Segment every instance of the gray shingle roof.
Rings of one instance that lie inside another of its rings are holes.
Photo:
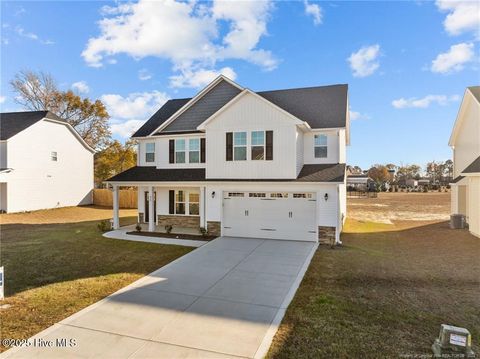
[[[56,115],[48,111],[27,111],[23,112],[18,112],[0,113],[0,140],[7,140],[22,131],[36,123],[44,118],[49,118],[56,121],[67,122],[62,119]]]
[[[133,167],[107,180],[107,182],[191,182],[219,181],[234,182],[343,182],[345,173],[345,164],[320,164],[316,165],[304,165],[297,179],[205,179],[205,168],[183,169],[158,169],[152,166],[145,167],[139,166]]]
[[[462,173],[480,173],[480,155],[479,157],[475,159],[472,163],[463,170]]]
[[[456,183],[460,181],[464,178],[466,177],[464,176],[460,176],[462,175],[458,176],[449,183]]]
[[[478,101],[480,102],[480,86],[470,86],[472,87],[468,87],[468,88],[477,100]]]
[[[132,137],[142,137],[150,135],[152,132],[162,124],[183,106],[191,99],[189,98],[185,98],[183,99],[176,99],[168,100],[159,110],[133,134]]]
[[[336,85],[257,92],[259,95],[300,119],[307,122],[313,128],[339,128],[346,127],[348,84]],[[200,124],[238,94],[240,90],[225,81],[222,81],[214,88],[163,130],[154,135],[160,135],[167,132],[194,132],[199,124]],[[163,123],[190,100],[190,98],[167,101],[132,137],[140,137],[147,136]]]

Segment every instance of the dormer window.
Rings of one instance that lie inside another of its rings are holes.
[[[323,134],[319,134],[314,136],[314,154],[315,158],[326,158],[328,154],[327,137],[327,135]]]
[[[155,143],[154,142],[150,143],[146,143],[145,149],[146,147],[145,156],[145,162],[155,162]]]

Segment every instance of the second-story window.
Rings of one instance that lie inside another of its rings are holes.
[[[247,133],[245,132],[234,132],[233,137],[233,155],[235,161],[239,161],[246,160],[247,158]]]
[[[265,158],[265,132],[263,131],[252,131],[251,134],[251,159],[254,160],[264,160]]]
[[[319,134],[314,136],[314,154],[315,158],[326,158],[328,154],[327,137],[328,136],[323,134]]]
[[[175,142],[175,163],[185,163],[186,160],[185,139],[176,139]]]
[[[192,139],[189,139],[189,163],[199,163],[200,161],[200,139],[196,138]]]
[[[145,162],[154,162],[155,160],[155,143],[146,143],[145,148]]]

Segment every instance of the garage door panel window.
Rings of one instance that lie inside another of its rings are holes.
[[[308,199],[312,198],[312,194],[310,193],[294,193],[293,196],[293,198],[308,198]]]
[[[265,132],[263,131],[252,131],[251,134],[251,159],[254,160],[264,160],[265,158]]]
[[[266,193],[249,193],[249,197],[252,198],[264,198],[266,197]]]
[[[228,195],[228,197],[244,197],[244,193],[238,192],[229,192]]]
[[[321,134],[319,135],[315,135],[314,138],[314,152],[315,158],[325,158],[328,156],[327,135]]]
[[[288,193],[271,193],[270,196],[272,198],[288,198]]]
[[[235,161],[243,161],[247,159],[247,133],[245,132],[234,132],[233,139],[233,155]]]

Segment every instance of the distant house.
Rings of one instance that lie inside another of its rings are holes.
[[[461,214],[465,215],[469,226],[470,232],[480,238],[480,86],[466,88],[466,90],[452,132],[449,143],[453,150],[454,170],[454,178],[452,182],[451,201],[451,210],[452,214]]]
[[[70,124],[52,113],[47,111],[34,111],[30,112],[22,112],[0,113],[0,208],[2,212],[17,212],[87,204],[92,202],[91,193],[93,186],[93,157],[94,151],[80,136]]]
[[[373,180],[366,174],[348,174],[346,182],[348,190],[349,189],[353,188],[357,190],[374,190],[375,188],[375,184]]]

